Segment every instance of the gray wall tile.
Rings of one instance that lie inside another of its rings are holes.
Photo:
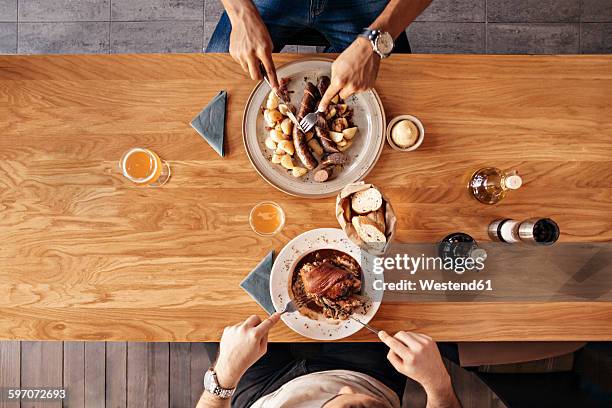
[[[525,54],[556,54],[579,53],[579,24],[566,23],[548,24],[514,24],[488,23],[487,48],[489,53],[508,54],[524,53]]]
[[[211,22],[205,21],[203,25],[203,48],[207,48],[206,47],[213,33],[216,26],[216,22]]]
[[[135,21],[158,20],[192,20],[203,21],[203,14],[204,0],[112,0],[112,8],[111,13],[113,21]]]
[[[201,52],[202,48],[203,34],[202,22],[194,21],[156,21],[152,22],[111,22],[111,53],[124,53],[139,52],[146,53],[169,52]]]
[[[17,50],[17,23],[0,23],[0,54],[14,54]]]
[[[581,21],[586,22],[612,22],[612,0],[583,0]]]
[[[205,0],[205,20],[208,22],[217,22],[224,10],[220,0]]]
[[[414,22],[408,27],[407,32],[413,53],[484,53],[485,49],[485,23],[453,23],[431,22]]]
[[[19,26],[18,52],[25,54],[33,53],[37,54],[58,53],[107,53],[109,49],[109,22],[61,22],[59,23],[20,23]]]
[[[581,49],[582,53],[605,54],[612,54],[612,23],[583,23],[581,26]]]
[[[487,18],[488,22],[575,22],[579,21],[580,15],[580,0],[487,0]]]
[[[110,0],[81,0],[77,1],[71,0],[19,0],[19,21],[29,22],[86,21],[108,21],[110,17]]]
[[[485,22],[485,0],[433,0],[426,10],[416,19],[416,21],[457,22]]]
[[[0,21],[5,22],[13,22],[17,20],[17,0],[0,0]]]

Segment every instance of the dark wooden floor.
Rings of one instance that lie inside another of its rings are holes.
[[[69,395],[62,403],[0,402],[0,408],[60,408],[137,408],[141,407],[178,408],[194,407],[202,391],[203,372],[210,366],[210,357],[203,343],[134,343],[74,342],[20,342],[6,341],[0,343],[0,387],[64,387]],[[502,408],[502,404],[477,377],[449,362],[449,369],[458,394],[465,408]],[[404,399],[404,407],[425,407],[425,395],[416,383],[408,383]]]

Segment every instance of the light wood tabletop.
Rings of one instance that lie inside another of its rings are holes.
[[[270,249],[280,250],[292,237],[313,228],[338,226],[334,214],[334,199],[306,200],[288,196],[268,185],[249,164],[242,142],[241,123],[244,105],[255,83],[226,55],[101,55],[93,56],[0,56],[0,339],[191,341],[218,341],[223,328],[253,314],[265,314],[238,284]],[[436,242],[449,232],[464,231],[485,242],[487,224],[497,217],[524,219],[533,216],[549,216],[559,223],[562,233],[560,242],[612,242],[612,56],[473,56],[397,55],[383,62],[376,86],[389,119],[401,113],[415,114],[424,123],[427,137],[417,152],[399,154],[386,145],[378,163],[367,179],[384,189],[398,214],[398,242]],[[383,304],[371,324],[388,331],[416,330],[442,341],[513,340],[612,340],[612,302],[551,303],[417,303]],[[520,170],[525,185],[497,206],[480,205],[467,196],[464,179],[474,170],[487,165]],[[162,188],[138,188],[118,173],[118,161],[124,151],[135,146],[149,147],[171,163],[172,179]],[[220,157],[189,127],[189,121],[221,88],[229,91],[225,159]],[[250,207],[265,198],[280,203],[288,215],[283,233],[271,239],[255,235],[248,225]],[[279,323],[271,333],[271,341],[307,341]],[[280,54],[274,60],[280,65],[305,56]],[[347,340],[374,340],[364,329]]]

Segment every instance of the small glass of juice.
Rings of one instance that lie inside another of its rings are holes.
[[[262,236],[271,236],[276,234],[281,231],[285,223],[285,214],[282,208],[277,204],[266,200],[265,202],[261,202],[254,206],[251,211],[249,217],[249,223],[254,232]]]
[[[164,161],[154,152],[145,148],[135,147],[124,153],[119,163],[123,175],[129,180],[136,184],[153,187],[160,187],[166,183],[170,177],[170,167],[168,163]]]

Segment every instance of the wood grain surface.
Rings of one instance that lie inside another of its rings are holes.
[[[272,248],[278,250],[295,235],[313,228],[336,226],[333,198],[307,201],[280,193],[261,179],[248,162],[242,143],[241,126],[243,107],[254,85],[227,55],[89,55],[85,56],[0,56],[0,339],[127,340],[150,341],[218,341],[224,326],[263,311],[238,285],[251,268]],[[612,56],[395,56],[383,62],[376,86],[389,119],[405,112],[421,118],[427,130],[424,144],[414,153],[398,153],[387,147],[367,180],[381,186],[390,198],[398,216],[398,242],[435,242],[449,232],[462,231],[486,241],[486,225],[496,217],[524,218],[549,215],[561,225],[561,242],[612,242]],[[612,340],[612,304],[605,302],[575,303],[383,303],[372,324],[386,330],[418,330],[441,340]],[[485,165],[519,169],[525,185],[497,207],[480,205],[466,195],[465,180],[473,170]],[[161,189],[141,188],[129,184],[118,172],[117,162],[123,152],[134,146],[150,147],[171,163],[173,179]],[[189,127],[189,121],[222,88],[229,92],[226,135],[226,158],[221,158]],[[287,214],[287,226],[274,238],[259,237],[250,230],[247,217],[251,206],[265,198],[281,203]],[[280,324],[272,332],[271,341],[307,341]],[[136,350],[163,364],[167,350]],[[284,54],[274,56],[278,65],[304,56]],[[373,340],[363,330],[347,340]]]

